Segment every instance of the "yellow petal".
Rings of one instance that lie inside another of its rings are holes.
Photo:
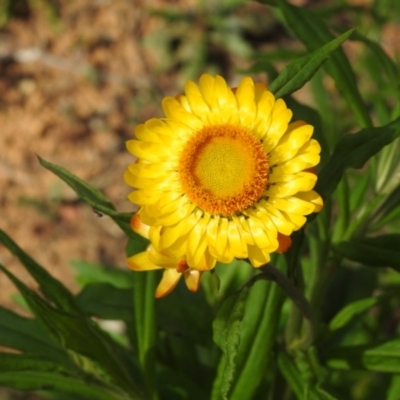
[[[292,213],[302,215],[306,215],[310,214],[314,211],[315,207],[312,203],[308,202],[294,196],[292,197],[280,199],[276,198],[274,199],[270,199],[270,203],[278,209],[284,211],[288,213]]]
[[[206,235],[208,244],[211,246],[215,245],[217,239],[219,222],[220,218],[219,216],[215,216],[211,218],[210,218],[209,222],[208,222]]]
[[[135,140],[129,140],[125,143],[129,152],[139,158],[152,162],[159,162],[164,160],[168,160],[172,153],[171,149],[172,148],[163,144],[146,142]]]
[[[313,204],[315,208],[313,212],[320,212],[323,206],[323,201],[321,197],[318,193],[312,190],[305,192],[300,192],[296,194],[296,197],[300,198]]]
[[[143,237],[147,239],[149,239],[149,226],[143,223],[140,217],[139,213],[135,213],[131,219],[130,225],[133,231],[137,233]]]
[[[164,122],[162,125],[147,121],[145,124],[141,124],[136,127],[134,133],[135,137],[141,141],[159,144],[162,144],[168,146],[176,146],[176,142],[179,143],[176,137],[170,134],[168,127]],[[156,128],[154,131],[152,128],[154,125]]]
[[[255,101],[256,103],[260,103],[259,102],[264,93],[267,93],[267,87],[265,83],[263,82],[258,82],[254,84]]]
[[[146,271],[151,270],[160,269],[160,267],[149,260],[148,251],[146,251],[137,254],[128,258],[126,261],[129,267],[130,268],[135,271]]]
[[[257,113],[254,126],[253,131],[255,135],[258,139],[263,139],[268,134],[268,130],[270,126],[272,119],[272,111],[275,99],[272,93],[268,91],[264,91],[257,103]]]
[[[182,123],[190,128],[194,130],[199,130],[203,127],[203,123],[198,117],[193,114],[188,112],[181,106],[177,100],[171,97],[165,97],[162,102],[162,106],[165,114],[168,119]]]
[[[225,218],[221,218],[220,221],[218,228],[218,231],[215,244],[215,248],[218,253],[219,254],[223,254],[227,245],[228,237],[228,220]]]
[[[163,228],[162,234],[160,240],[160,248],[167,248],[171,246],[178,238],[187,235],[191,231],[197,222],[201,217],[201,213],[193,212],[185,218],[180,221],[175,225]]]
[[[233,253],[233,257],[238,258],[248,258],[247,245],[244,240],[241,236],[238,228],[238,224],[234,220],[229,221],[228,230],[228,240]]]
[[[254,239],[253,238],[250,232],[250,230],[247,224],[243,215],[241,216],[237,216],[233,215],[232,218],[233,220],[236,224],[241,238],[246,244],[255,245]]]
[[[259,247],[255,246],[249,246],[249,260],[253,266],[257,268],[262,266],[266,264],[270,261],[270,254],[267,252],[260,249]]]
[[[251,130],[254,126],[256,114],[257,109],[256,108],[254,96],[255,96],[254,87],[254,83],[252,79],[248,77],[244,77],[240,82],[236,92],[236,96],[238,105],[238,112],[239,118],[241,125]]]
[[[132,192],[128,195],[129,202],[140,205],[153,204],[159,200],[161,193],[157,192],[151,192],[143,190],[137,190]]]
[[[157,163],[138,163],[130,164],[128,167],[129,172],[133,175],[138,176],[145,178],[153,178],[164,177],[171,171],[176,170],[176,163],[171,162],[167,162]]]
[[[278,244],[273,242],[271,242],[271,239],[267,233],[265,229],[263,229],[262,223],[261,223],[253,217],[250,217],[247,221],[248,224],[256,246],[262,249],[268,249],[273,252],[276,248]]]
[[[178,272],[174,269],[166,269],[163,274],[162,280],[160,282],[156,290],[155,295],[156,298],[160,298],[165,296],[169,294],[176,286],[182,274]]]
[[[160,225],[169,226],[174,225],[180,221],[181,220],[185,218],[195,209],[196,205],[191,203],[186,203],[185,205],[171,213],[157,216],[157,220],[158,220]]]
[[[162,251],[158,251],[154,246],[149,246],[148,251],[148,257],[151,262],[160,267],[165,268],[176,268],[176,267],[178,263],[178,259]]]
[[[185,85],[185,91],[188,103],[193,113],[201,119],[210,122],[210,114],[211,114],[209,105],[206,102],[197,85],[192,81],[188,81]]]
[[[317,179],[316,175],[308,172],[303,173],[287,174],[289,175],[282,174],[281,181],[276,181],[279,173],[274,170],[273,177],[271,174],[270,178],[272,182],[268,185],[268,189],[264,193],[264,195],[270,198],[279,198],[288,197],[293,195],[300,191],[304,191],[311,190],[315,185]]]
[[[201,272],[194,270],[189,270],[185,272],[184,273],[184,277],[187,288],[192,292],[196,292],[199,288],[200,284]]]
[[[293,224],[294,228],[295,231],[299,229],[304,226],[304,225],[307,220],[305,216],[291,213],[281,210],[281,213],[283,217],[287,219],[289,223]]]
[[[215,93],[217,100],[218,107],[221,115],[221,123],[238,124],[238,114],[236,98],[231,89],[227,85],[224,79],[217,75],[214,82],[215,86]]]
[[[281,211],[276,208],[267,201],[262,200],[260,204],[260,208],[258,211],[261,215],[260,220],[263,214],[269,217],[272,222],[275,226],[277,231],[283,234],[288,236],[292,234],[294,229],[294,225],[287,220],[283,215],[282,217]]]
[[[287,109],[285,102],[281,99],[277,99],[273,107],[270,124],[266,133],[264,137],[263,145],[267,153],[271,152],[275,147],[278,143],[287,130],[289,122],[292,117],[292,113],[291,110]]]
[[[212,76],[208,74],[202,74],[199,80],[199,89],[205,101],[208,105],[210,110],[214,110],[216,108],[217,102],[215,90],[215,78]]]
[[[280,141],[278,145],[274,148],[271,154],[269,161],[270,165],[278,165],[294,157],[298,153],[302,146],[308,142],[313,132],[313,126],[305,124],[301,121],[297,121],[297,122],[290,125],[287,131]]]

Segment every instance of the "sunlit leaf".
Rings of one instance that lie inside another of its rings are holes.
[[[333,331],[341,328],[348,324],[353,318],[362,313],[366,311],[377,304],[382,301],[382,297],[370,297],[353,302],[342,309],[340,311],[331,321],[329,325],[329,330]]]
[[[325,198],[335,190],[346,169],[351,168],[362,168],[367,161],[384,147],[400,136],[400,118],[398,118],[387,125],[380,127],[364,129],[357,133],[345,135],[337,145],[329,161],[319,173],[318,180],[315,190]]]
[[[315,51],[296,60],[283,68],[279,75],[270,85],[269,89],[273,92],[276,97],[282,97],[290,94],[301,88],[305,83],[309,81],[322,65],[329,57],[333,51],[337,49],[343,42],[347,40],[354,30],[351,29],[337,38],[324,45]]]
[[[64,168],[46,161],[38,156],[39,161],[41,165],[55,174],[71,187],[78,195],[81,199],[91,206],[95,211],[106,215],[112,218],[117,223],[127,236],[133,240],[143,241],[143,239],[130,228],[130,220],[133,214],[127,213],[118,213],[113,205],[101,192],[73,174]]]
[[[303,42],[310,51],[314,51],[335,38],[323,21],[311,11],[303,7],[298,7],[290,4],[284,0],[276,0],[288,27],[293,31],[297,38]],[[353,112],[359,124],[365,128],[372,125],[368,111],[362,99],[357,86],[357,79],[344,52],[340,48],[331,55],[331,57],[325,64],[326,69],[333,78],[339,90],[347,102],[348,106]]]

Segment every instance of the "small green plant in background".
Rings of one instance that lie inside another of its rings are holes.
[[[34,10],[41,11],[39,12],[43,13],[47,21],[55,27],[59,21],[59,3],[55,0],[2,0],[0,3],[0,28],[6,25],[10,21],[12,17],[17,16],[25,16]]]
[[[135,272],[73,262],[82,290],[75,296],[59,281],[54,278],[4,232],[0,230],[0,242],[17,257],[39,286],[39,292],[30,289],[4,265],[0,269],[17,287],[33,316],[28,319],[0,306],[0,345],[15,352],[0,352],[0,385],[28,391],[39,391],[45,398],[68,399],[151,399],[272,400],[313,399],[398,400],[400,391],[400,336],[398,316],[399,309],[400,233],[399,139],[400,133],[399,66],[361,27],[357,30],[328,25],[320,15],[334,19],[338,12],[360,17],[342,1],[339,7],[313,11],[279,0],[266,2],[279,20],[308,50],[303,53],[287,51],[284,56],[291,61],[279,73],[271,61],[284,53],[260,53],[251,71],[268,73],[269,89],[277,99],[282,98],[293,113],[292,121],[305,120],[314,127],[313,136],[321,146],[321,161],[314,172],[319,177],[314,189],[325,203],[319,213],[308,213],[306,225],[290,234],[291,247],[283,254],[250,253],[252,264],[271,256],[258,270],[236,255],[245,250],[232,247],[233,261],[224,262],[225,254],[211,253],[219,262],[194,285],[187,273],[197,269],[161,263],[157,266],[184,274],[189,288],[200,289],[193,294],[181,283],[166,297],[155,299],[154,294],[162,276],[159,271]],[[63,168],[39,158],[39,162],[69,185],[88,206],[114,220],[127,236],[127,256],[134,267],[150,253],[149,240],[134,231],[140,231],[132,220],[133,214],[120,213],[102,193]],[[380,27],[397,6],[388,2],[379,2],[361,10],[369,15],[371,26]],[[147,188],[156,176],[154,170],[146,169],[141,159],[132,170],[150,173],[131,184]],[[291,95],[307,83],[315,106],[302,104]],[[351,62],[341,46],[350,40],[358,44],[360,58]],[[186,259],[196,261],[196,245]],[[119,321],[111,331],[103,321]],[[151,245],[157,247],[155,232],[150,232]],[[142,144],[134,150],[150,156]],[[152,215],[148,210],[146,224],[158,213],[157,208]],[[248,236],[250,231],[239,234],[239,244]],[[150,142],[159,144],[160,136],[152,136]],[[149,269],[153,264],[139,265],[138,269]],[[228,232],[227,241],[238,237]],[[175,285],[168,281],[166,293]],[[151,203],[151,196],[140,200]],[[265,232],[259,240],[265,242]]]

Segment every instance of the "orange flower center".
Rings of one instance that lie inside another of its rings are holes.
[[[253,204],[262,196],[268,181],[268,159],[261,143],[245,128],[238,126],[226,124],[208,126],[203,128],[189,139],[184,148],[180,157],[179,166],[180,180],[184,191],[187,195],[198,207],[211,214],[216,215],[229,216],[244,210]]]

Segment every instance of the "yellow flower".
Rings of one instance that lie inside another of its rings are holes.
[[[140,220],[149,227],[148,234],[153,250],[173,260],[185,260],[190,271],[203,271],[213,269],[216,262],[229,263],[235,258],[248,259],[255,268],[269,262],[271,252],[281,251],[287,241],[283,240],[305,224],[307,215],[322,209],[322,198],[313,190],[318,176],[308,170],[319,163],[320,145],[312,138],[313,127],[302,121],[289,123],[293,115],[282,99],[275,99],[263,84],[254,82],[248,77],[242,79],[237,89],[230,89],[222,76],[201,75],[198,85],[189,80],[185,86],[185,94],[176,98],[166,97],[162,104],[166,118],[149,120],[135,129],[136,139],[127,141],[128,150],[138,159],[126,169],[125,182],[136,189],[129,196],[130,201],[139,205]]]
[[[156,290],[155,295],[156,298],[164,297],[174,289],[183,273],[186,285],[190,291],[195,292],[198,290],[200,284],[200,280],[202,272],[196,270],[190,269],[184,258],[178,260],[164,253],[157,252],[155,248],[150,244],[145,252],[139,253],[127,259],[127,263],[130,268],[135,271],[146,271],[164,268],[165,270],[162,278]],[[149,227],[141,222],[138,213],[132,218],[131,223],[132,229],[142,236],[148,239]]]

